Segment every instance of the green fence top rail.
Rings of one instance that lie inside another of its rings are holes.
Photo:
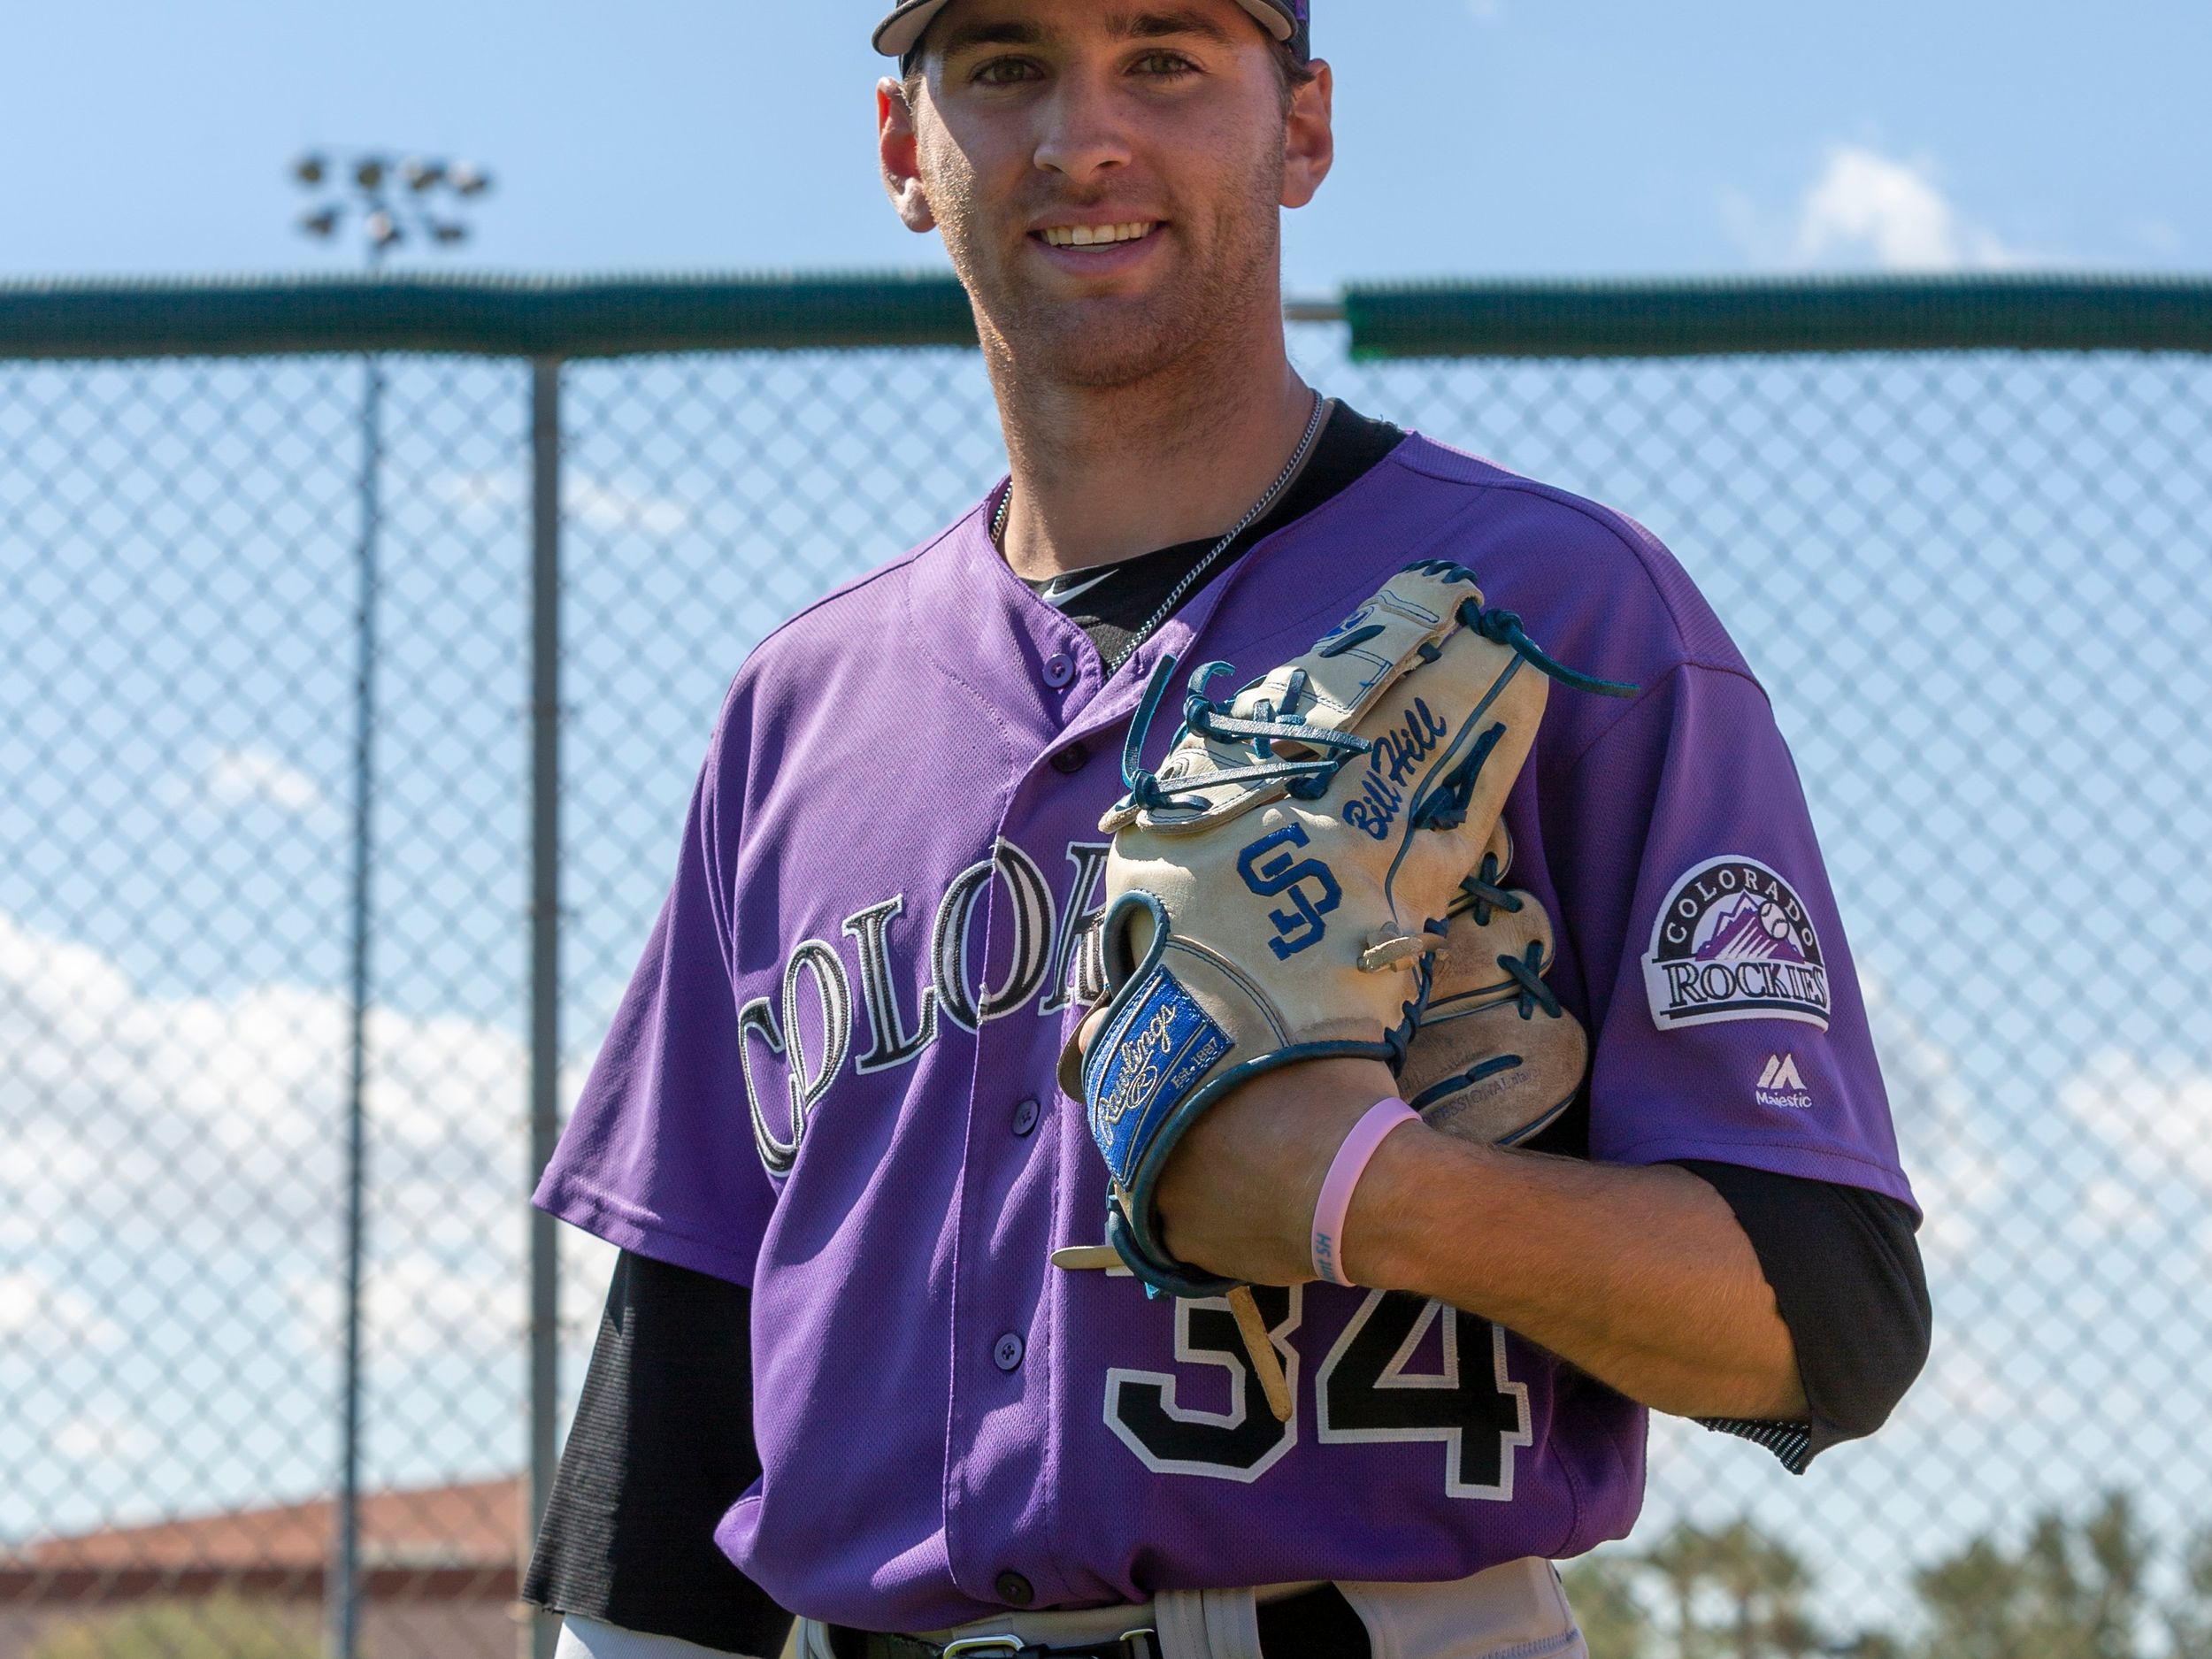
[[[231,357],[371,351],[593,357],[678,351],[975,344],[973,317],[964,292],[949,275],[856,274],[853,275],[554,278],[423,274],[161,282],[83,281],[0,284],[0,358],[139,358],[155,357]]]
[[[1769,353],[1988,349],[2212,351],[2212,278],[2068,273],[1967,274],[1555,282],[1502,281],[1355,286],[1344,296],[1355,356],[1368,358],[1441,357],[1680,357]]]
[[[572,357],[712,350],[973,346],[976,328],[964,292],[946,274],[570,278],[391,274],[378,276],[157,282],[88,280],[0,284],[0,359],[231,357],[380,351]],[[1292,304],[1300,320],[1344,319],[1356,357],[1684,357],[1754,353],[1989,349],[2212,351],[2212,278],[2009,273],[1967,276],[1439,283],[1352,286],[1340,301]]]

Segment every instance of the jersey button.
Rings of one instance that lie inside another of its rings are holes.
[[[1019,1335],[1009,1332],[998,1338],[993,1351],[994,1362],[1002,1371],[1010,1373],[1018,1369],[1022,1363],[1025,1352],[1025,1345]]]
[[[1017,1137],[1027,1137],[1034,1131],[1041,1118],[1041,1110],[1040,1102],[1033,1097],[1022,1101],[1015,1109],[1011,1124],[1012,1131]]]
[[[999,1597],[1009,1605],[1018,1608],[1027,1608],[1034,1600],[1033,1586],[1022,1575],[1010,1571],[1000,1573],[995,1580],[995,1586]]]
[[[1074,657],[1064,652],[1053,654],[1043,664],[1043,676],[1046,685],[1054,689],[1064,688],[1071,683],[1077,675]]]
[[[1077,742],[1052,756],[1050,764],[1055,771],[1064,775],[1072,775],[1084,768],[1089,757],[1089,749],[1082,742]]]

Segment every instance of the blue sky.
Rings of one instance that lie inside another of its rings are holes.
[[[1319,204],[1294,219],[1287,260],[1293,287],[1317,291],[1350,277],[2042,263],[2200,270],[2212,261],[2201,70],[2212,58],[2212,10],[2197,0],[2115,0],[2093,12],[2047,0],[1868,0],[1846,9],[1719,0],[1685,8],[1586,0],[1321,0],[1317,38],[1341,74],[1341,167]],[[630,4],[395,0],[376,11],[232,0],[219,11],[121,0],[103,7],[21,7],[0,88],[0,273],[235,272],[338,263],[296,236],[285,162],[305,143],[380,144],[481,158],[503,181],[465,262],[510,269],[873,267],[934,263],[937,249],[896,227],[872,186],[869,89],[879,65],[864,42],[875,0],[634,0]]]

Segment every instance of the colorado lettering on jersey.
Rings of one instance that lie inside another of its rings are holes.
[[[1065,851],[1070,872],[1057,900],[1043,871],[1021,848],[1002,839],[991,856],[961,872],[937,902],[920,964],[926,971],[910,1011],[901,982],[912,977],[895,967],[892,932],[906,912],[906,895],[895,895],[846,917],[839,931],[854,944],[858,973],[850,972],[843,952],[822,938],[802,941],[785,959],[778,995],[754,998],[740,1010],[744,1083],[757,1146],[766,1170],[780,1176],[793,1168],[810,1118],[850,1063],[854,1073],[867,1075],[911,1064],[940,1038],[945,1019],[970,1033],[1034,1002],[1040,1017],[1055,1018],[1072,1005],[1094,1002],[1106,987],[1097,941],[1109,843],[1071,842]],[[1010,918],[1012,938],[1001,985],[982,985],[985,948],[973,924],[995,883],[1004,897],[996,912]],[[758,1059],[756,1045],[784,1063],[781,1090]],[[864,1015],[870,1045],[864,1053],[851,1055],[857,1015]],[[809,1002],[818,1013],[810,1040],[805,1016]]]

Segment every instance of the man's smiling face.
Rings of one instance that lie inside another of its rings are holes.
[[[1308,200],[1326,169],[1326,86],[1287,88],[1275,43],[1234,0],[956,0],[933,22],[908,91],[915,188],[900,201],[910,225],[935,226],[985,319],[1026,375],[1090,387],[1127,384],[1166,366],[1257,302],[1277,303],[1280,207]]]

